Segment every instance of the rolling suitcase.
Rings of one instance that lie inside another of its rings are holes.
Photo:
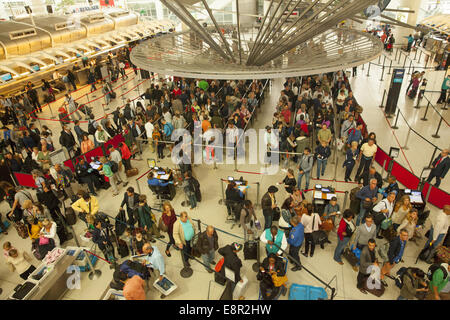
[[[352,267],[356,266],[359,260],[356,256],[354,252],[352,252],[349,248],[345,248],[342,254],[347,261],[349,262]]]
[[[214,274],[214,278],[215,282],[223,286],[225,285],[226,281],[226,279],[224,275],[223,275],[219,272],[215,272]]]
[[[243,282],[241,283],[240,281],[237,283],[233,292],[233,300],[239,300],[244,294],[248,286],[249,282],[247,277],[245,276],[242,277]]]
[[[258,248],[257,241],[248,241],[244,243],[244,259],[247,260],[256,260],[257,258],[257,252]]]
[[[126,175],[127,177],[131,177],[137,175],[139,172],[137,168],[133,168],[131,169],[130,169],[126,171]]]
[[[76,223],[76,215],[74,211],[71,207],[69,207],[64,209],[65,211],[65,215],[66,223],[69,225],[75,225]]]
[[[118,251],[121,258],[127,257],[129,254],[129,249],[127,244],[124,240],[120,239],[118,239]]]

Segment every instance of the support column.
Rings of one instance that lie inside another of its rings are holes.
[[[416,13],[393,13],[396,15],[396,19],[414,26],[418,23],[417,19],[423,0],[392,0],[387,8],[392,9],[405,9],[414,10]],[[396,26],[393,29],[394,36],[396,40],[396,44],[407,44],[407,41],[406,37],[410,35],[414,35],[415,30],[402,27]],[[400,17],[407,17],[406,21],[398,18]]]

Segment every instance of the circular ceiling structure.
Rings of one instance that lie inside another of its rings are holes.
[[[253,28],[240,26],[239,34],[236,26],[221,26],[221,36],[214,27],[205,28],[217,44],[224,40],[218,48],[231,54],[227,58],[217,53],[217,48],[210,45],[212,41],[206,42],[193,31],[166,34],[143,42],[134,48],[131,53],[131,61],[138,67],[149,71],[167,75],[194,78],[233,80],[242,79],[260,79],[298,76],[329,72],[345,69],[366,63],[376,58],[381,54],[383,48],[380,40],[369,34],[354,30],[343,28],[332,28],[259,65],[248,63],[254,43],[253,39],[257,38],[258,31]],[[268,58],[272,52],[267,52]]]

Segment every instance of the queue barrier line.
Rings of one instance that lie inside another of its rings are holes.
[[[58,101],[62,99],[64,99],[65,96],[63,96],[59,98],[52,101],[41,106],[40,110],[41,110],[45,107],[50,105],[50,104]],[[71,92],[72,93],[74,93],[86,88],[92,84],[87,84],[83,86],[76,90]],[[116,80],[112,82],[115,83],[120,79],[124,77],[124,76],[121,76]],[[31,118],[31,114],[38,112],[35,110],[28,114]],[[99,79],[103,81],[106,79],[110,77],[111,76],[108,76],[101,79]],[[95,90],[89,93],[95,92],[101,89],[102,88],[99,88]],[[75,101],[85,96],[86,95],[82,95],[82,96],[74,100]],[[127,76],[133,72],[135,71],[130,71],[126,76]]]

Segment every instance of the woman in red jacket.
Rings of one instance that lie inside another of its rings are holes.
[[[342,253],[344,249],[347,245],[354,232],[356,228],[353,222],[354,214],[350,209],[346,209],[343,214],[343,218],[341,219],[337,233],[338,237],[338,243],[334,253],[334,260],[343,266],[343,263],[341,257]]]
[[[121,142],[118,146],[121,152],[122,160],[123,163],[125,168],[125,171],[132,169],[131,162],[131,153],[128,147],[125,143]]]

